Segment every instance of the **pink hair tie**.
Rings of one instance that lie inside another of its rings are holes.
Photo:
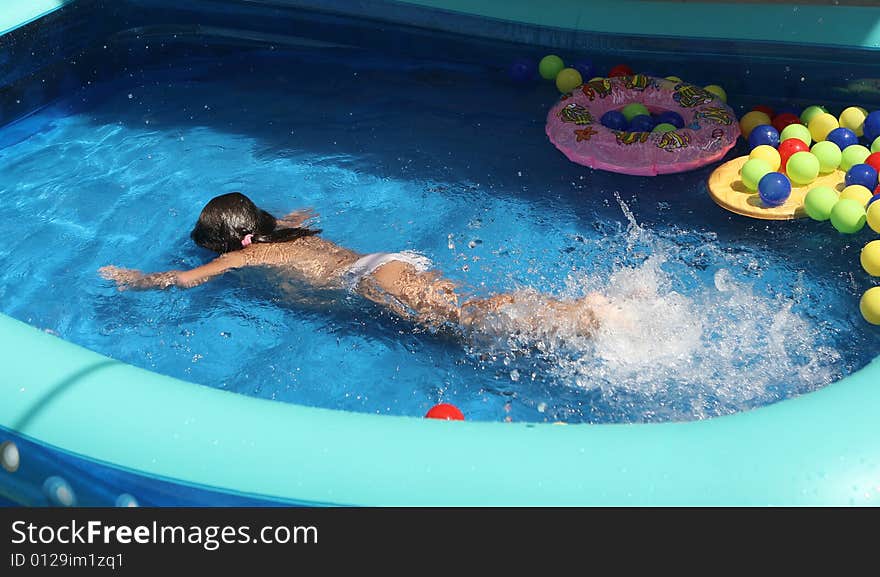
[[[253,234],[248,234],[242,239],[241,243],[243,247],[246,247],[253,243],[252,242]]]

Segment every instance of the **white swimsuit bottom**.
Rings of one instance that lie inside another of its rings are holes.
[[[419,272],[424,272],[431,268],[432,262],[427,257],[412,251],[404,251],[395,253],[374,253],[363,256],[352,264],[343,275],[345,289],[354,292],[362,279],[368,276],[383,265],[393,261],[398,261],[410,264]]]

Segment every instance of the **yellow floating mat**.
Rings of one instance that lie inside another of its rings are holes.
[[[722,207],[739,215],[768,220],[790,220],[807,216],[804,210],[804,199],[808,191],[817,186],[829,186],[840,192],[844,189],[845,172],[838,170],[821,176],[806,186],[792,186],[791,194],[784,204],[776,207],[768,207],[763,204],[757,192],[750,192],[741,181],[740,170],[749,157],[742,156],[720,165],[709,177],[708,186],[711,197]]]

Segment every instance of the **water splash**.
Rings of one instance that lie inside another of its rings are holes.
[[[489,332],[495,336],[494,346],[484,341],[474,347],[483,357],[499,357],[518,374],[524,373],[523,365],[541,364],[557,385],[596,392],[597,398],[588,411],[598,420],[647,421],[700,419],[744,410],[818,388],[840,377],[840,354],[825,343],[824,326],[797,309],[802,292],[796,282],[789,290],[771,294],[762,290],[737,270],[743,265],[740,256],[723,250],[708,234],[698,248],[703,257],[698,268],[705,268],[708,261],[714,272],[709,278],[694,275],[686,295],[675,288],[682,283],[680,265],[695,266],[676,234],[654,232],[639,225],[625,202],[617,198],[629,224],[618,236],[596,240],[625,247],[621,262],[607,277],[583,272],[570,275],[560,299],[579,299],[598,290],[608,301],[599,311],[600,328],[592,336],[579,335],[570,319],[561,319],[547,308],[547,297],[528,290],[518,292],[517,302],[492,319]],[[550,410],[550,418],[570,418],[571,406]],[[540,318],[541,328],[534,328],[535,318]]]

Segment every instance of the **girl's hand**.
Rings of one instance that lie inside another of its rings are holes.
[[[108,265],[100,268],[98,272],[104,278],[108,280],[112,280],[116,282],[118,290],[135,289],[166,288],[175,284],[177,280],[178,271],[170,271],[159,273],[146,274],[134,269],[129,269]]]

